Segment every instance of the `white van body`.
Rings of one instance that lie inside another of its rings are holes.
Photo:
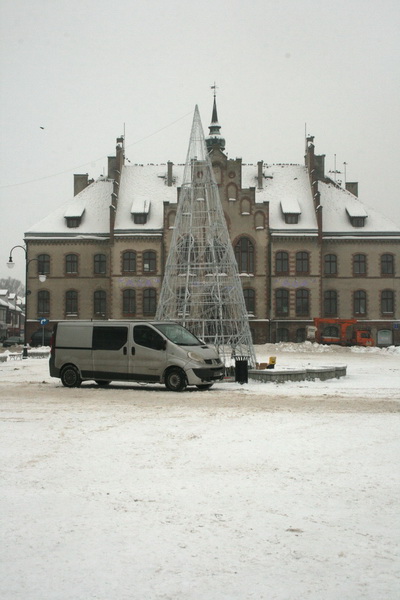
[[[188,385],[194,385],[201,389],[209,389],[215,381],[221,380],[224,375],[224,367],[216,350],[202,342],[181,325],[173,322],[119,321],[66,321],[55,324],[52,341],[49,367],[51,377],[59,377],[65,387],[76,387],[86,380],[94,380],[101,386],[107,385],[112,381],[132,381],[152,383],[164,383],[169,390],[181,391]]]

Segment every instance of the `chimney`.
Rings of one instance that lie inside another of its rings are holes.
[[[107,177],[110,179],[114,179],[115,177],[115,171],[117,168],[117,160],[116,156],[109,156],[108,159],[108,173]]]
[[[173,163],[170,161],[168,161],[167,166],[167,186],[170,187],[172,186],[173,182]]]
[[[263,189],[263,161],[258,161],[257,165],[258,167],[257,182],[258,180],[258,189]]]
[[[75,196],[88,186],[88,173],[84,174],[74,174],[74,196]]]
[[[347,191],[348,191],[355,196],[358,197],[358,182],[346,182],[345,186]]]
[[[325,155],[314,155],[316,174],[317,179],[322,180],[322,182],[325,178]]]

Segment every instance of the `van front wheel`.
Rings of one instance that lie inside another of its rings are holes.
[[[72,365],[68,365],[62,369],[61,374],[61,381],[64,386],[70,388],[74,387],[78,387],[81,385],[82,381],[80,377],[79,373],[76,367]]]
[[[185,373],[181,369],[175,368],[167,372],[165,376],[165,384],[168,390],[173,391],[183,391],[187,387],[187,383]]]

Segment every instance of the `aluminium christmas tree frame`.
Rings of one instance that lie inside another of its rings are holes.
[[[246,357],[250,366],[255,367],[256,360],[238,268],[229,236],[211,163],[207,150],[199,112],[196,105],[184,174],[178,202],[176,218],[156,316],[157,320],[171,320],[181,323],[205,342],[216,346],[226,365],[232,357]]]

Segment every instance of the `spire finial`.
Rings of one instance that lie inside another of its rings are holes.
[[[216,90],[218,89],[215,81],[213,85],[209,88],[213,90],[213,108],[212,113],[211,124],[209,127],[209,135],[206,140],[207,147],[209,151],[215,147],[219,147],[222,152],[225,148],[225,142],[224,138],[220,135],[220,126],[218,122],[217,108],[216,101]]]

